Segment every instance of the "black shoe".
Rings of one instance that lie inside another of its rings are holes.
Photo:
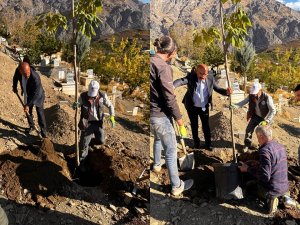
[[[41,135],[43,138],[47,138],[47,132],[46,131],[42,129],[41,131]]]
[[[25,128],[25,133],[28,134],[29,134],[34,130],[33,127],[28,127],[30,128]]]
[[[205,149],[210,151],[214,151],[216,149],[210,145],[209,146],[205,146]]]
[[[200,149],[201,145],[200,147],[200,143],[194,143],[194,144],[193,148],[196,149]]]

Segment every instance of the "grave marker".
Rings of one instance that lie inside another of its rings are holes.
[[[134,107],[132,112],[132,116],[136,116],[138,112],[138,107]]]

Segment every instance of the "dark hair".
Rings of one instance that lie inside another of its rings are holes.
[[[295,89],[295,92],[300,90],[300,84],[298,84]]]
[[[177,46],[175,42],[171,37],[167,36],[162,36],[162,37],[155,39],[154,46],[155,46],[158,53],[165,54],[170,54],[177,50]]]

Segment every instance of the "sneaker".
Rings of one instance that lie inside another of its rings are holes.
[[[30,128],[25,128],[25,133],[28,134],[29,134],[34,130],[33,127],[28,127]]]
[[[279,201],[277,197],[271,197],[271,198],[267,200],[268,206],[269,214],[275,213],[277,210],[277,206],[278,208]]]
[[[160,172],[161,170],[161,165],[156,166],[155,164],[153,167],[153,170],[151,171],[156,172]]]
[[[180,186],[178,187],[172,188],[172,192],[171,190],[172,195],[177,196],[183,192],[184,191],[188,190],[192,187],[194,183],[193,179],[189,179],[185,181],[180,180],[182,181],[180,181]]]

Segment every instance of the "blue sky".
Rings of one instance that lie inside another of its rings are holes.
[[[278,0],[276,1],[280,2],[293,9],[300,11],[300,0]]]

